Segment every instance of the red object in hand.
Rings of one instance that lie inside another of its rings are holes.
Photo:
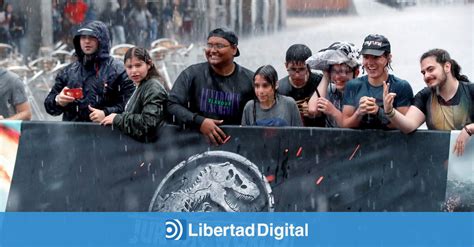
[[[65,89],[64,91],[65,95],[70,96],[76,99],[82,99],[83,97],[83,93],[82,88],[73,88],[69,89]]]

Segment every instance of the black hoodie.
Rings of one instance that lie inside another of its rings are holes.
[[[73,40],[77,58],[77,61],[70,64],[57,74],[55,80],[55,84],[49,94],[46,98],[44,104],[47,112],[52,115],[58,115],[63,114],[63,121],[77,121],[90,122],[88,105],[104,111],[105,115],[112,113],[122,113],[126,103],[134,91],[133,83],[128,78],[122,61],[114,58],[109,55],[110,41],[108,29],[105,24],[99,21],[93,21],[86,24],[78,30]],[[82,88],[84,97],[71,103],[64,107],[59,106],[55,101],[55,98],[62,90],[66,86],[70,88]],[[82,51],[80,47],[80,35],[89,35],[97,38],[99,42],[97,52],[92,55],[86,56]]]

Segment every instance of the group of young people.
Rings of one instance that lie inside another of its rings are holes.
[[[388,39],[382,35],[372,34],[365,38],[360,52],[354,45],[344,42],[337,42],[313,55],[307,46],[300,44],[292,45],[287,51],[285,65],[289,75],[279,80],[274,68],[270,65],[261,66],[253,75],[246,69],[234,62],[233,58],[240,55],[237,38],[232,31],[217,28],[209,34],[206,52],[207,62],[191,66],[182,72],[175,83],[168,101],[168,111],[183,123],[196,127],[214,144],[222,144],[227,136],[218,125],[305,126],[373,129],[399,129],[406,133],[413,132],[426,121],[429,130],[461,130],[453,151],[458,155],[462,155],[467,142],[474,131],[474,85],[470,83],[467,77],[460,74],[460,67],[447,51],[440,49],[433,49],[423,54],[420,59],[421,71],[427,87],[414,96],[409,82],[389,73],[392,58],[391,45]],[[312,69],[323,71],[323,75],[313,72]],[[365,75],[358,77],[361,69]],[[358,61],[362,55],[362,64]]]
[[[123,64],[109,55],[109,39],[107,27],[99,21],[94,21],[79,29],[73,40],[78,60],[65,68],[56,76],[56,83],[45,100],[45,109],[52,115],[62,115],[64,121],[90,121],[113,126],[141,141],[152,141],[156,139],[159,126],[163,125],[168,116],[174,116],[174,124],[182,124],[187,128],[199,130],[212,144],[223,144],[227,136],[220,125],[297,126],[386,129],[398,129],[409,134],[426,121],[429,130],[462,130],[453,149],[457,155],[462,155],[467,142],[474,131],[474,86],[467,77],[460,74],[460,66],[443,49],[433,49],[423,54],[420,59],[421,72],[427,86],[414,96],[409,83],[389,73],[391,66],[391,44],[384,35],[367,35],[360,51],[351,43],[337,42],[313,55],[307,46],[300,44],[292,45],[287,51],[285,65],[289,75],[279,80],[274,66],[263,65],[254,72],[234,62],[234,58],[240,55],[237,37],[233,31],[223,28],[214,29],[209,33],[205,50],[206,62],[191,65],[180,73],[171,90],[164,88],[162,79],[146,49],[137,47],[129,49],[125,55]],[[67,94],[71,88],[82,88],[83,97],[77,98]],[[320,75],[315,70],[324,71]],[[359,77],[361,69],[364,75]]]
[[[365,38],[360,53],[362,57],[362,68],[368,74],[358,78],[359,66],[355,59],[357,53],[352,45],[338,42],[319,52],[316,56],[309,59],[308,64],[324,71],[324,77],[317,89],[322,95],[314,94],[309,103],[309,112],[314,115],[323,114],[328,118],[328,127],[387,129],[398,129],[405,133],[412,133],[425,122],[429,130],[461,130],[452,151],[458,155],[463,154],[467,142],[474,131],[474,84],[470,83],[468,77],[460,73],[461,68],[455,60],[451,58],[448,52],[442,49],[433,49],[426,52],[420,58],[421,73],[427,86],[414,96],[409,83],[389,73],[391,58],[391,45],[387,38],[382,35],[370,35]]]

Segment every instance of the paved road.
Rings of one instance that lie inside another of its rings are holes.
[[[399,10],[368,0],[355,0],[357,15],[329,17],[325,18],[319,17],[292,18],[288,20],[287,28],[283,31],[268,35],[241,39],[240,44],[241,56],[237,58],[237,62],[253,70],[264,64],[273,64],[281,77],[285,75],[284,60],[286,50],[292,43],[305,43],[315,52],[338,40],[345,40],[360,46],[365,36],[371,33],[378,33],[383,34],[391,41],[393,57],[393,73],[410,82],[415,93],[425,86],[421,76],[418,61],[421,54],[429,49],[438,47],[448,50],[451,54],[461,65],[465,74],[474,80],[474,33],[473,24],[474,4],[425,5],[421,4]]]

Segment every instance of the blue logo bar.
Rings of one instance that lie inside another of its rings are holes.
[[[0,246],[148,246],[296,246],[431,246],[473,246],[474,242],[472,237],[474,214],[470,213],[0,213]]]

